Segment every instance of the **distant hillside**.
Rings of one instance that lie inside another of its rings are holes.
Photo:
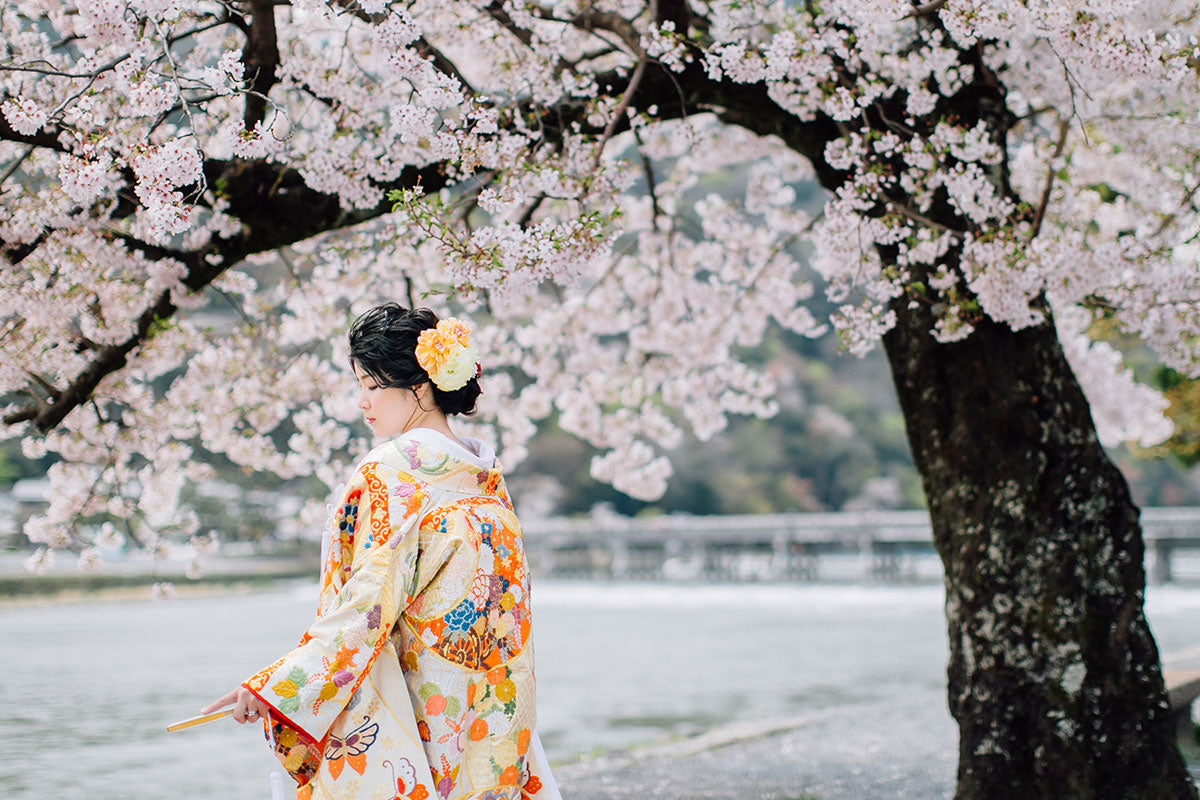
[[[752,355],[781,381],[780,413],[769,420],[735,418],[728,428],[706,443],[691,439],[671,453],[676,473],[664,498],[654,503],[639,502],[593,480],[587,471],[594,450],[548,424],[531,443],[529,458],[511,471],[510,485],[521,506],[536,514],[580,514],[601,503],[624,515],[681,511],[700,514],[756,513],[801,510],[843,510],[873,508],[923,508],[923,492],[910,456],[903,421],[883,354],[877,351],[863,359],[837,354],[834,337],[811,340],[776,330]],[[1200,468],[1188,469],[1170,457],[1138,458],[1122,447],[1110,452],[1126,476],[1139,505],[1200,505]]]

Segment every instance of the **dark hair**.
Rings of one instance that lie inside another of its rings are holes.
[[[417,362],[415,352],[418,337],[422,331],[436,327],[438,316],[429,308],[406,309],[393,301],[370,309],[355,320],[348,333],[351,365],[356,365],[382,387],[415,387],[429,381],[436,406],[446,415],[471,415],[475,413],[477,400],[481,393],[478,379],[473,377],[460,389],[446,392],[433,385],[428,374]]]

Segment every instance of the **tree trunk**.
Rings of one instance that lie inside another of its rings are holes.
[[[960,728],[957,800],[1193,800],[1198,797],[1181,758],[1169,714],[1157,649],[1143,613],[1144,578],[1142,532],[1126,481],[1100,447],[1087,402],[1067,363],[1051,323],[1017,332],[985,319],[965,341],[942,345],[931,337],[932,319],[924,306],[911,310],[903,297],[893,305],[900,322],[885,337],[885,345],[930,509],[935,543],[944,564],[950,649],[948,705]]]

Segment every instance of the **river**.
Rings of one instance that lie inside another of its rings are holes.
[[[533,589],[539,698],[539,728],[552,761],[642,742],[697,733],[722,723],[785,717],[814,710],[942,687],[946,650],[940,586],[607,583],[542,580]],[[220,591],[166,601],[94,599],[0,607],[0,638],[4,642],[0,688],[0,795],[9,800],[75,799],[150,800],[189,797],[247,800],[269,797],[266,778],[271,758],[257,728],[223,722],[169,735],[164,725],[189,715],[286,651],[311,619],[316,584],[294,582],[256,591]],[[1150,590],[1146,607],[1162,651],[1183,666],[1200,667],[1200,587],[1161,586]]]

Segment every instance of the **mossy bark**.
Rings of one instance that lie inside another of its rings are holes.
[[[984,319],[965,341],[942,345],[929,336],[932,321],[924,305],[909,308],[903,299],[893,304],[900,320],[884,341],[931,514],[935,543],[945,567],[947,625],[950,639],[949,706],[960,728],[957,800],[1194,800],[1197,796],[1175,742],[1156,646],[1143,612],[1145,580],[1140,522],[1126,482],[1099,445],[1088,405],[1059,345],[1052,323],[1017,331]]]

